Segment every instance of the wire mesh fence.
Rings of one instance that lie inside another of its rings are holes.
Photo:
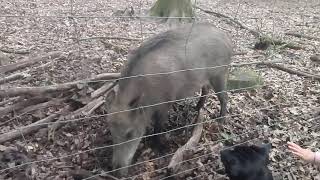
[[[319,17],[312,11],[314,7],[318,6],[315,1],[300,2],[299,13],[292,15],[282,8],[286,6],[290,7],[293,3],[280,1],[262,2],[199,1],[194,2],[195,17],[157,17],[147,15],[147,11],[151,6],[151,1],[134,1],[115,3],[111,1],[100,2],[96,1],[83,1],[71,0],[67,2],[60,1],[52,2],[48,0],[43,2],[33,1],[18,1],[2,2],[0,17],[1,29],[0,35],[1,51],[11,54],[10,61],[17,61],[25,56],[32,57],[37,54],[59,51],[64,55],[56,60],[45,63],[40,62],[41,66],[32,67],[24,72],[32,76],[26,80],[18,80],[17,85],[12,83],[1,85],[0,94],[8,89],[13,91],[24,86],[48,86],[86,78],[102,72],[118,72],[126,60],[130,48],[137,46],[148,37],[169,28],[164,24],[159,24],[155,21],[166,19],[175,20],[209,21],[218,27],[232,34],[236,52],[245,52],[245,56],[232,64],[230,68],[256,66],[261,75],[268,78],[264,84],[224,91],[231,95],[228,122],[230,126],[240,131],[229,137],[226,132],[233,131],[227,128],[213,131],[209,128],[219,125],[214,122],[222,117],[206,118],[204,122],[183,125],[158,133],[150,133],[138,138],[117,144],[99,145],[95,147],[86,146],[78,149],[59,151],[50,150],[56,153],[49,158],[39,158],[18,164],[2,165],[0,171],[5,177],[16,169],[36,164],[42,164],[44,169],[55,166],[54,162],[67,162],[61,159],[73,158],[99,150],[109,149],[141,139],[147,139],[154,136],[167,135],[174,139],[173,132],[180,131],[185,134],[187,129],[201,124],[205,125],[202,141],[195,149],[209,148],[221,142],[232,141],[233,145],[228,148],[266,138],[270,140],[277,139],[277,137],[265,137],[265,129],[275,133],[268,136],[275,136],[280,130],[289,134],[297,128],[295,121],[300,118],[305,121],[299,122],[300,126],[313,124],[313,131],[317,130],[316,118],[310,118],[313,110],[305,110],[302,106],[315,106],[319,102],[313,95],[319,91],[314,87],[319,84],[314,81],[318,76],[319,66],[305,61],[295,61],[300,57],[304,57],[317,50],[318,41],[299,43],[307,53],[286,51],[281,48],[270,48],[257,56],[248,47],[253,42],[245,42],[244,38],[252,38],[256,33],[260,35],[269,34],[274,39],[279,36],[278,32],[284,33],[283,17],[288,16],[287,27],[291,30],[295,30],[298,23],[302,34],[319,35]],[[0,139],[12,133],[18,134],[22,137],[13,142],[22,142],[26,148],[30,151],[41,143],[33,140],[33,135],[24,133],[26,129],[35,128],[40,126],[44,128],[59,124],[71,128],[81,126],[81,130],[86,131],[85,127],[92,121],[106,119],[110,116],[140,109],[153,108],[160,105],[178,103],[203,97],[209,97],[214,99],[220,92],[162,102],[114,112],[103,112],[99,114],[82,115],[81,117],[69,117],[58,121],[40,122],[35,123],[28,117],[31,113],[43,111],[36,119],[40,119],[48,115],[57,114],[53,119],[58,119],[60,115],[57,110],[61,109],[61,105],[54,104],[37,108],[32,111],[21,112],[19,108],[11,110],[12,114],[0,121],[0,125],[4,130],[0,130]],[[163,175],[162,171],[167,169],[166,163],[158,163],[163,159],[167,159],[174,155],[174,151],[168,153],[135,162],[128,166],[99,172],[84,179],[88,179],[109,174],[128,167],[133,172],[139,170],[143,173],[130,173],[125,179],[138,179],[145,176],[152,179],[166,179],[186,174],[189,179],[202,179],[218,170],[202,174],[196,174],[198,166],[182,166],[181,171],[170,175]],[[215,70],[229,65],[176,70],[168,72],[153,73],[126,77],[114,78],[110,80],[91,80],[83,81],[77,85],[81,90],[81,84],[108,83],[134,78],[149,77],[161,77],[167,75],[180,74],[192,71]],[[294,71],[303,71],[300,75],[311,79],[307,85],[301,77],[283,75],[285,73],[262,69],[257,65],[264,65],[264,61],[290,64]],[[207,153],[202,149],[200,155],[196,153],[192,158],[178,162],[182,164],[197,161],[205,157],[217,155],[221,149]],[[1,101],[13,100],[1,106],[0,112],[5,112],[16,104],[10,95],[1,97]],[[212,99],[206,106],[208,116],[216,113],[217,104]],[[282,139],[275,143],[277,149],[284,148],[286,139]],[[158,162],[154,169],[148,170],[145,165],[151,162]],[[61,128],[60,131],[70,138],[75,136]],[[205,167],[218,163],[214,161],[201,164]],[[130,15],[125,15],[125,11],[131,8],[135,11]],[[47,179],[33,172],[36,179]],[[260,122],[252,125],[252,119],[257,118]],[[4,65],[0,58],[2,67],[10,66],[10,63]],[[71,166],[85,165],[78,162]],[[288,43],[283,43],[281,47],[288,47]],[[316,174],[312,171],[308,171],[310,176]],[[21,96],[18,102],[27,97]],[[126,9],[111,12],[119,8]],[[8,73],[1,73],[5,78]],[[309,102],[302,104],[302,99]],[[212,7],[204,11],[204,7]],[[254,130],[246,126],[254,126]],[[276,16],[277,12],[284,15]],[[296,23],[297,16],[300,21]],[[182,145],[178,143],[175,148]],[[215,14],[214,19],[210,14]],[[147,144],[142,146],[147,149]],[[240,95],[235,92],[241,91]],[[46,154],[39,150],[41,154]],[[88,169],[93,170],[92,166]]]

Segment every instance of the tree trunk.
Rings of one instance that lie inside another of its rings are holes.
[[[151,16],[166,17],[193,17],[194,15],[194,13],[192,5],[191,0],[157,0],[157,1],[150,10],[150,12]],[[183,18],[179,18],[179,21],[183,20],[181,19]]]

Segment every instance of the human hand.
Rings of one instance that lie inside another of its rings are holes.
[[[288,142],[288,147],[291,152],[301,158],[305,161],[311,163],[313,163],[315,160],[315,153],[310,150],[311,149],[306,149],[302,148],[298,145],[294,143],[290,142]]]

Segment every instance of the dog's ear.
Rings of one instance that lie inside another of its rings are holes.
[[[233,158],[232,155],[232,151],[230,150],[222,150],[220,153],[221,160],[224,165],[230,164]]]
[[[260,147],[263,151],[265,154],[269,154],[272,147],[272,144],[270,143],[266,143],[268,144],[264,144],[260,145]]]
[[[221,160],[225,168],[225,172],[230,176],[238,176],[239,170],[239,164],[238,157],[236,157],[236,155],[233,150],[224,150],[220,152],[220,154]]]
[[[263,162],[264,160],[265,164],[268,164],[269,162],[269,154],[271,150],[272,146],[272,144],[270,143],[266,143],[268,144],[264,144],[257,146],[259,149],[259,153],[263,158]]]

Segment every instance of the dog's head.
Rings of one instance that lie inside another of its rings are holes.
[[[272,174],[270,170],[269,170],[267,166],[269,162],[269,153],[271,148],[271,144],[263,144],[265,145],[258,146],[254,145],[250,146],[245,145],[237,146],[233,149],[228,149],[221,151],[221,160],[225,168],[226,173],[230,180],[273,180]]]

